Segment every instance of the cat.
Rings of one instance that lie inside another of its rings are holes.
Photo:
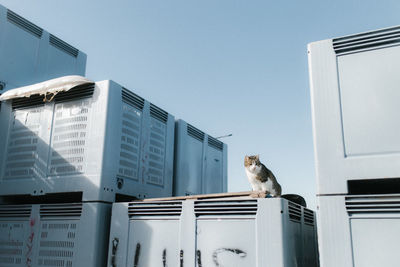
[[[246,173],[249,181],[252,187],[253,191],[267,191],[271,196],[276,197],[281,196],[281,187],[273,173],[261,163],[259,159],[259,154],[254,156],[245,156],[244,163]]]

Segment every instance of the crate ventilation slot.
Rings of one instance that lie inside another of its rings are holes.
[[[356,51],[368,50],[369,49],[389,46],[398,45],[400,42],[400,26],[391,28],[385,29],[364,33],[333,39],[333,47],[335,51],[338,55]]]
[[[302,215],[301,206],[298,205],[290,202],[288,202],[288,206],[289,216],[290,220],[296,222],[300,222],[301,220]]]
[[[40,205],[40,217],[43,218],[49,218],[70,217],[80,217],[82,213],[82,205],[83,204],[80,203],[76,204],[46,204]]]
[[[0,205],[0,218],[18,217],[21,218],[28,218],[30,217],[31,209],[31,205]]]
[[[74,57],[77,57],[79,53],[79,50],[72,46],[55,36],[51,34],[50,33],[49,43],[55,47]]]
[[[94,83],[88,83],[90,84],[85,84],[77,86],[65,92],[61,92],[56,95],[55,97],[55,101],[57,102],[61,102],[68,101],[72,99],[75,99],[88,98],[93,96],[95,85]]]
[[[314,221],[314,215],[313,211],[309,210],[304,208],[304,223],[308,225],[314,226],[315,222]]]
[[[12,108],[15,109],[26,108],[36,106],[44,105],[43,98],[45,98],[41,95],[33,95],[29,97],[26,97],[16,98],[12,100]]]
[[[378,196],[354,197],[346,197],[345,199],[346,209],[349,215],[358,214],[396,213],[400,213],[400,196],[384,196],[376,197]]]
[[[182,211],[182,202],[169,202],[161,201],[163,202],[134,203],[130,203],[128,209],[128,214],[130,218],[134,217],[149,216],[180,216]]]
[[[214,138],[210,136],[208,136],[208,144],[212,147],[218,150],[223,150],[223,143],[215,138]]]
[[[189,124],[187,124],[187,134],[192,137],[202,142],[204,141],[205,134],[204,133],[193,126]]]
[[[150,114],[152,117],[157,119],[161,121],[162,122],[166,123],[168,119],[168,114],[167,112],[152,104],[150,104]]]
[[[43,33],[43,29],[39,27],[10,10],[7,10],[7,17],[8,21],[9,21],[17,26],[30,33],[39,38],[41,38],[41,37]]]
[[[195,202],[195,213],[197,217],[202,216],[210,216],[233,215],[256,215],[257,211],[257,200],[249,200],[247,201],[201,201]]]
[[[137,95],[125,88],[123,88],[122,91],[122,101],[140,110],[142,110],[144,106],[144,99]]]

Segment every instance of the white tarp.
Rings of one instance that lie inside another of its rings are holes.
[[[53,79],[39,83],[27,86],[12,89],[6,92],[0,96],[0,101],[7,100],[15,98],[24,97],[29,97],[36,94],[43,95],[44,97],[44,101],[51,101],[58,92],[67,91],[79,85],[90,83],[94,82],[82,76],[75,75],[71,75]],[[49,95],[51,97],[49,100],[45,97]]]

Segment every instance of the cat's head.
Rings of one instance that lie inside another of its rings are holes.
[[[261,163],[259,159],[259,155],[249,156],[246,155],[244,160],[244,164],[245,168],[251,172],[258,172],[260,169],[261,171]]]

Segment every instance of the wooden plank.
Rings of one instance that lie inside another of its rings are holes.
[[[136,201],[140,201],[144,202],[151,201],[167,201],[182,200],[186,200],[190,199],[194,200],[209,199],[233,198],[246,198],[244,197],[250,198],[248,197],[255,198],[265,198],[268,194],[264,191],[244,191],[242,192],[238,192],[218,193],[210,194],[194,195],[182,196],[174,197],[154,198],[150,198],[139,200]]]

